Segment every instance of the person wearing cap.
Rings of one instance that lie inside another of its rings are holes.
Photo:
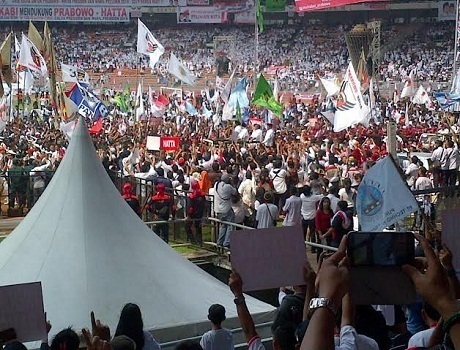
[[[272,202],[274,198],[272,192],[264,192],[264,203],[259,205],[256,215],[257,228],[267,228],[276,227],[276,220],[278,219],[279,215],[278,207]]]
[[[200,341],[200,345],[202,346],[203,350],[234,350],[233,335],[231,331],[222,327],[221,324],[226,319],[225,310],[224,306],[218,304],[214,304],[209,307],[208,313],[208,318],[212,324],[212,329],[203,334]]]
[[[232,197],[237,195],[237,191],[230,183],[230,176],[226,173],[224,173],[219,180],[215,183],[214,188],[214,210],[219,220],[233,223],[235,220],[235,216],[234,212],[232,208]],[[219,229],[219,237],[218,235],[217,245],[229,248],[230,246],[230,234],[233,229],[231,225],[221,223]]]
[[[165,192],[165,186],[163,183],[159,183],[155,186],[156,192],[147,202],[145,207],[148,212],[152,213],[155,220],[166,221],[170,220],[171,215],[174,219],[175,213],[175,208],[173,199],[170,195]],[[169,223],[165,222],[154,225],[159,232],[160,237],[167,243],[169,242]]]
[[[125,201],[139,217],[141,213],[139,201],[137,197],[132,192],[132,186],[130,182],[128,182],[123,185],[122,192],[122,196]]]

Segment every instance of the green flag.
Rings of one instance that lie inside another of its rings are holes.
[[[115,96],[113,101],[115,105],[117,105],[120,109],[121,111],[125,113],[128,112],[128,103],[126,94],[118,93]]]
[[[277,116],[282,116],[283,105],[276,101],[271,87],[262,74],[261,74],[259,78],[253,99],[253,103],[254,105],[267,108],[269,110]]]
[[[286,4],[286,0],[266,0],[266,11],[269,12],[278,12],[285,11]]]
[[[264,23],[263,15],[260,4],[260,0],[256,0],[256,13],[257,23],[259,31],[259,34],[264,32]]]
[[[237,99],[236,110],[236,120],[240,122],[241,122],[242,118],[241,108],[240,107],[239,102]]]

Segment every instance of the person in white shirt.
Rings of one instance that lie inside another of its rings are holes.
[[[274,136],[275,136],[272,124],[271,123],[267,123],[267,130],[263,141],[262,142],[265,146],[269,147],[273,147],[274,143]]]
[[[419,347],[427,347],[431,336],[435,328],[440,317],[439,313],[430,305],[424,302],[421,314],[422,312],[422,317],[425,323],[429,328],[423,331],[417,333],[413,335],[410,339],[408,344],[408,348]]]
[[[405,175],[407,176],[407,183],[410,188],[413,189],[419,172],[419,161],[418,157],[414,156],[411,157],[411,162],[408,166],[405,171]]]
[[[432,163],[431,171],[433,175],[433,179],[434,187],[438,187],[440,186],[441,164],[441,160],[445,151],[443,147],[442,146],[442,141],[436,139],[435,144],[435,148],[432,153],[430,159]]]
[[[287,191],[287,182],[286,184],[287,171],[281,168],[281,161],[277,160],[273,162],[274,168],[270,171],[269,176],[273,184],[275,195],[275,203],[279,208],[283,208],[286,197]]]
[[[243,180],[238,188],[238,191],[242,198],[243,203],[249,208],[254,208],[255,196],[256,190],[256,186],[255,177],[253,176],[251,171],[247,171],[246,173],[245,180]]]
[[[441,168],[443,180],[443,186],[455,186],[457,178],[458,167],[457,160],[458,152],[458,148],[457,143],[450,140],[445,141],[445,151],[443,154],[441,161]]]
[[[351,181],[349,178],[345,178],[343,182],[344,183],[344,187],[340,189],[338,193],[339,197],[340,200],[345,201],[346,201],[349,209],[353,209],[354,207],[354,198],[356,194],[356,190],[354,190],[351,186]]]
[[[302,222],[301,210],[302,206],[302,201],[297,195],[297,187],[291,187],[289,193],[290,191],[290,197],[286,201],[285,205],[283,207],[283,211],[286,215],[283,222],[283,226],[301,226]]]
[[[40,166],[36,166],[31,170],[30,174],[33,184],[33,191],[34,205],[38,200],[40,196],[41,196],[45,189],[46,183],[46,178],[47,176],[46,171],[51,165],[50,161],[45,158]]]
[[[252,132],[250,137],[250,141],[255,142],[262,142],[262,135],[263,137],[262,131],[259,124],[255,124],[254,126],[254,130]]]
[[[234,350],[233,335],[231,331],[222,327],[221,324],[226,318],[225,313],[226,311],[223,305],[217,304],[212,304],[208,311],[208,318],[212,324],[212,329],[204,333],[200,341],[200,345],[202,346],[203,350]]]
[[[301,212],[302,218],[302,223],[304,235],[306,241],[316,242],[315,227],[315,218],[318,202],[324,197],[321,195],[312,194],[310,186],[306,185],[303,189],[303,193],[299,196],[302,202]],[[316,252],[316,249],[312,248],[312,252]]]
[[[263,228],[270,228],[276,226],[276,220],[278,219],[279,215],[278,207],[272,203],[273,201],[273,194],[267,191],[264,195],[264,203],[260,205],[257,210],[256,217],[257,227],[258,229]]]
[[[241,130],[238,135],[238,140],[240,141],[247,142],[249,139],[249,133],[247,128],[243,125],[242,124]]]

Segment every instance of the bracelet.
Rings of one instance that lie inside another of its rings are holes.
[[[448,277],[456,277],[456,270],[452,268],[447,270],[446,269],[446,273]]]
[[[449,333],[450,329],[456,324],[460,322],[460,311],[457,311],[445,321],[444,322],[442,327],[444,332],[447,333]]]
[[[239,305],[244,303],[245,301],[245,300],[244,296],[238,296],[240,297],[236,297],[234,300],[235,305]]]

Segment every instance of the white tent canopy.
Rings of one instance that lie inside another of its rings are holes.
[[[207,313],[210,304],[219,303],[227,308],[228,327],[238,326],[232,294],[227,286],[182,257],[166,244],[144,224],[124,201],[106,173],[95,151],[84,121],[80,118],[67,152],[55,175],[44,193],[31,211],[14,231],[0,245],[0,285],[5,285],[41,281],[43,286],[44,306],[55,333],[71,325],[77,330],[89,326],[89,315],[91,311],[114,331],[123,305],[129,302],[137,303],[142,310],[145,329],[152,330],[158,341],[165,342],[201,334],[208,328]],[[253,298],[247,297],[248,306],[257,323],[272,320],[274,307]]]

